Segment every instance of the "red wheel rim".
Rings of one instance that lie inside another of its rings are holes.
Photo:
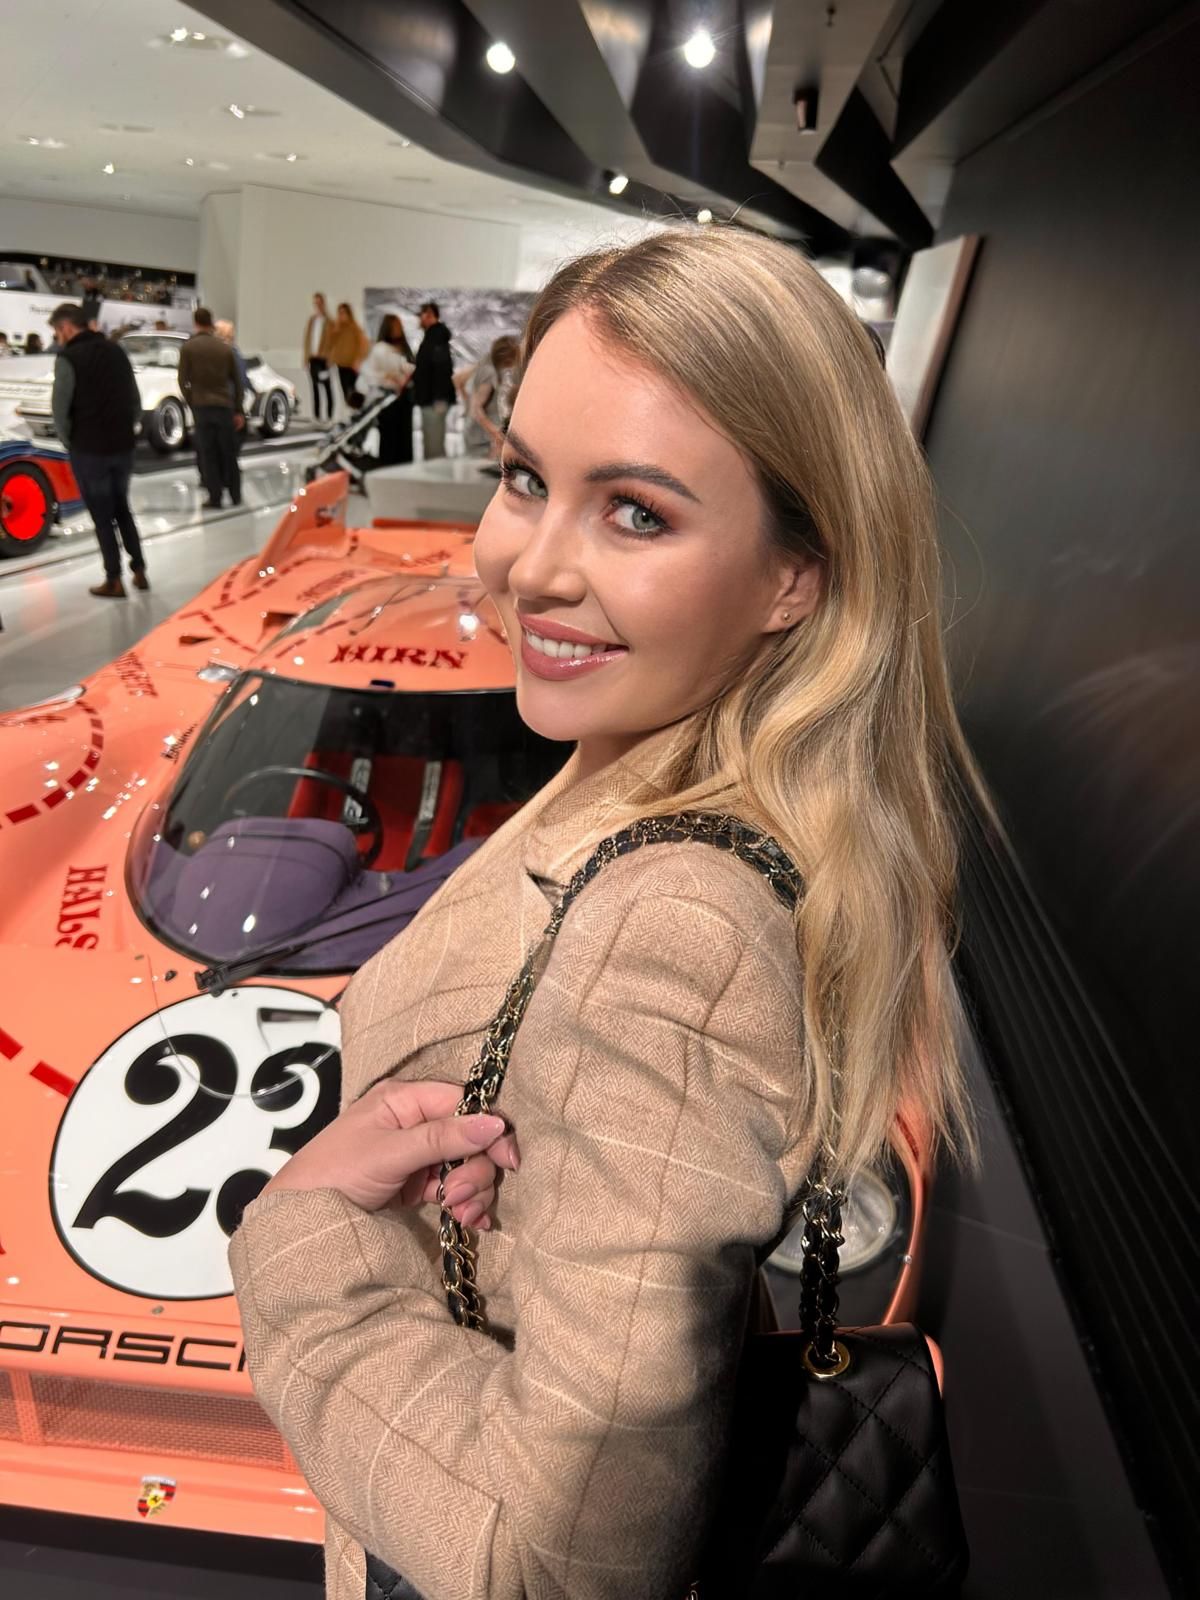
[[[26,473],[16,473],[9,477],[0,490],[0,527],[5,535],[21,542],[35,539],[43,530],[49,509],[46,493],[36,478]]]

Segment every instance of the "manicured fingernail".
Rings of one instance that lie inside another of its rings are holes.
[[[466,1131],[472,1142],[485,1146],[494,1142],[504,1133],[506,1124],[503,1119],[497,1116],[485,1115],[475,1115],[466,1119]]]
[[[451,1208],[471,1198],[475,1191],[472,1187],[466,1184],[459,1184],[447,1189],[444,1197],[446,1206]]]
[[[485,1214],[479,1220],[477,1226],[480,1231],[490,1231],[492,1227],[492,1221],[489,1215]]]
[[[460,1220],[463,1226],[468,1227],[476,1226],[479,1220],[484,1214],[486,1207],[480,1202],[476,1201],[469,1204],[464,1209]]]

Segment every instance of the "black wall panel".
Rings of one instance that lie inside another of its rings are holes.
[[[1028,1155],[1031,1176],[1134,1477],[1181,1594],[1200,1571],[1200,1389],[1195,1374],[1200,1256],[1197,976],[1200,865],[1200,295],[1197,291],[1200,17],[1188,6],[1171,29],[979,151],[957,170],[939,237],[979,232],[985,241],[925,442],[944,505],[943,532],[956,594],[952,647],[967,729],[997,795],[1031,891],[1079,984],[1041,981],[1013,909],[996,912],[989,873],[974,872],[975,914],[987,925],[971,977],[994,1069]]]

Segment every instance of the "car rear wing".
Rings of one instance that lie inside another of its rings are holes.
[[[278,569],[284,562],[303,551],[307,554],[335,553],[345,544],[347,536],[345,522],[349,481],[347,472],[341,471],[322,476],[297,492],[295,498],[263,547],[259,564],[263,570]]]

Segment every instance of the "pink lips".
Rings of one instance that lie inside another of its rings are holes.
[[[594,651],[586,657],[551,657],[536,649],[525,635],[525,630],[552,641],[593,646],[608,643],[567,624],[558,623],[540,617],[536,619],[518,616],[517,621],[522,628],[521,659],[526,668],[535,676],[549,681],[567,681],[609,665],[627,653],[626,647],[614,646],[602,651]]]

